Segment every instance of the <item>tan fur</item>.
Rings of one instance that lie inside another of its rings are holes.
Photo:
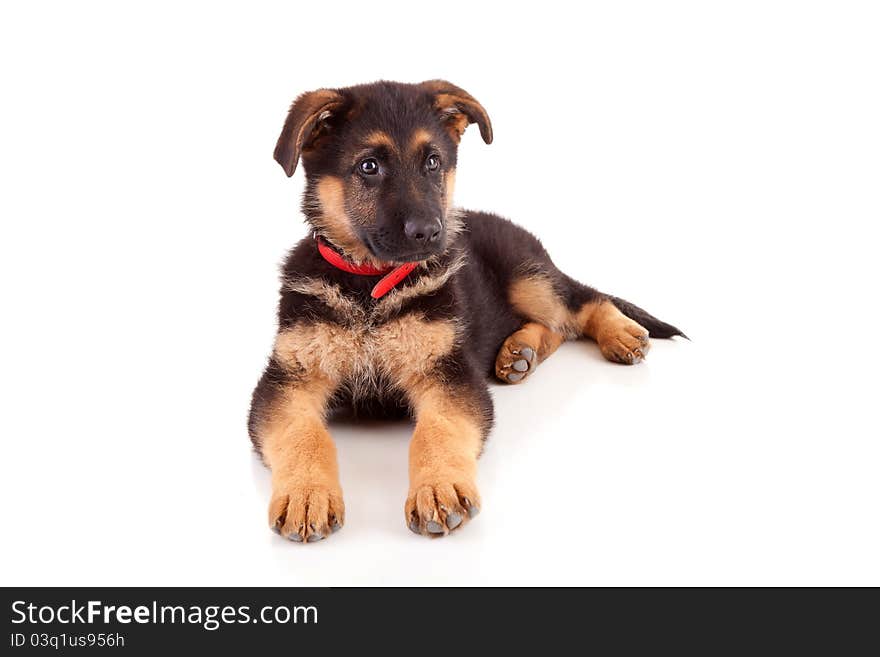
[[[422,380],[436,377],[434,369],[437,361],[451,352],[456,340],[456,324],[451,321],[427,321],[415,314],[408,314],[381,326],[375,331],[374,345],[384,372],[399,386],[405,390],[418,386]]]
[[[466,211],[457,207],[450,207],[446,213],[446,224],[447,238],[450,242],[465,229],[464,218]]]
[[[410,486],[405,508],[406,523],[415,531],[434,536],[448,533],[447,521],[451,514],[456,514],[462,526],[468,520],[468,509],[479,509],[481,502],[475,482],[478,458],[482,444],[481,424],[479,415],[466,397],[436,381],[425,380],[415,385],[410,396],[416,412],[416,426],[410,446],[409,468]],[[428,522],[433,522],[443,529],[442,533],[428,532]]]
[[[439,108],[447,115],[444,124],[448,132],[455,142],[459,143],[464,133],[470,122],[468,117],[457,109],[455,104],[461,100],[455,96],[447,94],[439,94],[436,98],[435,105]]]
[[[459,142],[466,128],[469,124],[469,118],[461,113],[452,115],[447,122],[448,127],[452,132],[455,137],[457,134],[457,139]]]
[[[344,182],[339,178],[334,176],[325,176],[316,184],[315,199],[307,199],[320,213],[315,222],[316,228],[329,242],[345,253],[348,258],[356,263],[369,262],[375,264],[381,264],[375,259],[355,233],[349,216],[346,210],[346,198]]]
[[[410,153],[415,153],[422,149],[425,145],[429,144],[434,140],[429,132],[422,128],[418,128],[413,133],[409,142],[408,149]]]
[[[596,302],[584,304],[576,314],[576,320],[585,335],[596,340],[603,354],[607,359],[626,364],[635,364],[644,359],[650,347],[648,330],[626,316],[608,299]]]
[[[376,327],[369,324],[345,326],[324,322],[313,323],[303,322],[277,334],[274,353],[276,360],[292,373],[313,373],[349,388],[355,397],[365,394],[375,385],[381,376],[399,390],[406,390],[422,379],[432,376],[436,361],[451,351],[456,341],[456,325],[450,321],[427,321],[421,315],[409,314]]]
[[[516,279],[511,284],[508,291],[509,300],[514,309],[523,316],[543,324],[548,327],[569,337],[576,337],[576,328],[573,316],[555,291],[549,278],[541,274],[529,274]]]
[[[272,494],[269,509],[269,525],[286,537],[302,541],[325,536],[343,524],[345,511],[339,479],[335,446],[324,424],[323,413],[335,385],[329,377],[313,376],[306,381],[288,385],[264,418],[258,430],[263,458],[271,470],[272,482]]]
[[[386,132],[377,130],[371,133],[365,138],[364,143],[367,146],[375,148],[378,147],[384,147],[388,149],[393,153],[397,152],[397,146],[393,139]]]
[[[453,139],[458,141],[467,126],[472,120],[479,123],[482,139],[488,144],[492,142],[492,128],[488,115],[482,105],[474,98],[464,90],[444,80],[428,80],[419,85],[434,96],[434,106],[446,124],[447,129]]]
[[[496,358],[495,374],[497,378],[506,383],[522,383],[532,370],[540,363],[550,356],[565,340],[565,335],[536,322],[527,322],[522,328],[509,336],[502,345]],[[533,350],[535,354],[535,361],[529,363],[529,369],[525,372],[519,372],[513,368],[513,363],[524,359],[522,352],[526,347]],[[507,377],[510,373],[523,374],[522,378],[513,381]]]
[[[444,175],[444,186],[445,190],[444,197],[444,211],[448,212],[452,208],[456,178],[456,171],[454,168],[446,171]]]
[[[634,364],[643,360],[650,346],[646,329],[620,312],[613,303],[605,299],[585,304],[575,312],[571,312],[556,292],[549,278],[542,274],[525,273],[512,282],[508,292],[510,303],[519,314],[531,321],[540,323],[567,339],[574,339],[584,336],[593,338],[598,344],[603,355],[610,360],[627,364]],[[496,362],[496,374],[500,371],[497,364],[503,360],[502,369],[506,366],[506,354],[503,346]]]
[[[518,338],[525,344],[530,345],[534,345],[539,363],[549,357],[562,343],[565,339],[565,336],[540,324],[529,322],[521,330],[513,335]]]

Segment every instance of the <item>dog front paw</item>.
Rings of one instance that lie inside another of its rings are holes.
[[[479,513],[481,504],[479,494],[473,482],[464,477],[457,481],[415,485],[410,488],[405,507],[405,516],[408,527],[415,533],[435,537],[443,536],[463,526]]]
[[[273,482],[273,490],[269,510],[269,523],[273,531],[294,542],[313,542],[321,540],[342,527],[345,511],[341,488],[336,484],[301,482],[295,479]]]

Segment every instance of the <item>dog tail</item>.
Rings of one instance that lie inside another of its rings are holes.
[[[609,300],[627,317],[637,322],[648,330],[651,338],[671,338],[675,336],[680,336],[684,338],[689,339],[680,329],[656,318],[637,306],[625,300],[612,296],[608,296]]]

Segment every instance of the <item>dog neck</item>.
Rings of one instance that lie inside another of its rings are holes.
[[[398,266],[388,265],[377,267],[369,263],[355,264],[347,260],[335,250],[322,238],[318,236],[317,243],[319,252],[323,259],[335,267],[349,273],[368,276],[383,276],[371,290],[371,298],[379,299],[389,292],[402,281],[418,266],[419,262],[409,262]]]

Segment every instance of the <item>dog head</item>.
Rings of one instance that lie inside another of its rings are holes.
[[[382,82],[339,89],[323,89],[302,94],[292,105],[275,149],[275,158],[290,177],[302,158],[307,180],[302,210],[316,232],[356,262],[397,263],[424,260],[442,253],[459,224],[451,208],[459,141],[468,125],[475,122],[485,143],[492,143],[492,127],[485,109],[467,92],[447,82],[438,80],[414,84]]]

